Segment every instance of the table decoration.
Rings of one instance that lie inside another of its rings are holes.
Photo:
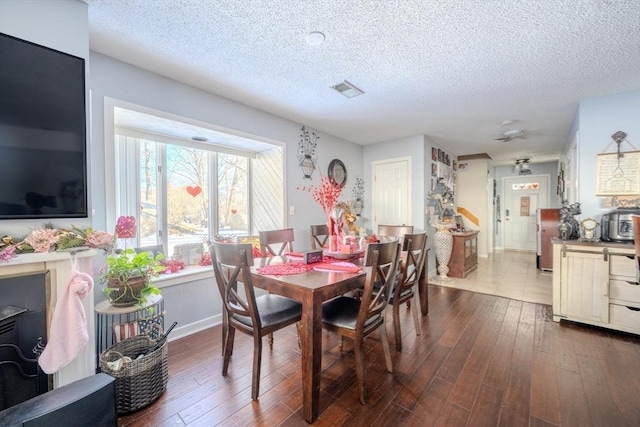
[[[336,252],[338,248],[339,239],[343,233],[342,228],[342,218],[345,211],[341,208],[336,206],[342,191],[342,186],[334,181],[325,176],[321,176],[321,186],[300,187],[304,191],[311,192],[314,199],[320,206],[327,217],[327,221],[329,232],[329,248],[332,252]]]
[[[361,267],[358,266],[350,262],[341,261],[337,262],[332,262],[328,263],[326,262],[315,264],[313,268],[315,271],[328,272],[336,272],[357,273],[361,271]]]
[[[279,276],[286,275],[298,274],[306,272],[313,268],[313,264],[304,264],[300,262],[295,262],[293,263],[277,264],[267,265],[257,269],[258,274]]]

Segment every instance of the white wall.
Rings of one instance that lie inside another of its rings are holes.
[[[373,191],[372,187],[373,179],[372,163],[376,161],[411,156],[411,203],[410,224],[414,226],[414,232],[424,231],[425,193],[426,195],[424,175],[426,168],[424,164],[426,145],[426,138],[423,134],[366,146],[362,152],[364,168],[365,198],[365,207],[362,215],[363,224],[369,233],[376,231],[371,229],[372,225],[372,204],[371,199]]]
[[[344,188],[342,199],[350,199],[356,175],[362,176],[362,147],[321,132],[317,150],[319,167],[313,175],[313,181],[304,180],[296,155],[302,125],[203,91],[119,61],[95,52],[91,52],[92,98],[92,144],[94,149],[104,153],[105,131],[109,131],[109,126],[105,126],[105,98],[110,98],[210,124],[222,128],[234,130],[261,140],[285,146],[286,168],[285,172],[286,194],[286,206],[295,206],[295,215],[287,215],[287,226],[294,228],[296,239],[294,248],[304,250],[310,247],[308,226],[312,223],[326,223],[326,218],[318,205],[314,202],[310,193],[298,189],[299,187],[319,184],[320,173],[326,175],[329,162],[334,158],[342,159],[347,169],[347,181]],[[92,175],[100,178],[100,183],[91,189],[98,206],[105,206],[106,210],[96,213],[94,226],[111,229],[116,217],[103,184],[106,174],[104,158],[94,156],[91,166]]]
[[[464,170],[459,170],[457,174],[457,180],[456,191],[457,195],[456,206],[467,209],[473,215],[478,218],[479,226],[464,218],[465,227],[475,230],[479,230],[478,239],[478,256],[484,258],[488,257],[489,250],[492,245],[490,241],[490,235],[492,216],[489,207],[489,202],[492,195],[489,193],[490,169],[493,169],[489,159],[473,159],[469,160],[461,160],[459,163],[467,164]]]
[[[577,132],[578,132],[578,143],[579,183],[578,200],[581,204],[581,219],[592,217],[598,221],[602,214],[612,209],[604,207],[605,197],[595,197],[596,185],[596,160],[597,154],[603,153],[612,141],[611,135],[617,131],[623,131],[628,134],[627,139],[634,146],[636,150],[640,149],[640,90],[607,96],[587,99],[580,102]],[[631,147],[626,143],[620,148],[625,151],[633,151]],[[615,152],[615,143],[605,152]],[[575,133],[569,136],[569,140],[574,139]]]

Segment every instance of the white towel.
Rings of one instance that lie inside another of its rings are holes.
[[[72,361],[85,346],[88,340],[88,335],[86,315],[82,301],[93,290],[93,278],[86,273],[74,272],[69,281],[66,293],[57,303],[53,313],[49,335],[48,342],[38,361],[43,371],[48,374],[54,373]]]

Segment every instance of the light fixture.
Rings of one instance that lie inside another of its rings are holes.
[[[299,165],[303,172],[303,179],[310,179],[317,165],[316,153],[317,141],[320,138],[313,132],[308,132],[304,125],[301,130],[298,152]]]
[[[530,169],[530,164],[529,166],[530,159],[526,158],[522,159],[520,159],[516,160],[515,165],[515,170],[519,172],[517,173],[520,175],[528,175],[532,173]]]
[[[362,214],[364,206],[364,183],[363,179],[358,176],[356,176],[354,185],[353,190],[353,200],[352,205],[354,213],[355,211],[356,216],[360,216]]]
[[[330,87],[333,89],[345,96],[345,97],[350,98],[357,96],[362,95],[364,92],[349,82],[345,80],[342,82]]]

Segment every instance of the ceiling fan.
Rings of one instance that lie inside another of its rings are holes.
[[[522,139],[526,138],[527,134],[525,131],[517,129],[513,129],[515,130],[509,130],[503,133],[503,136],[500,138],[496,138],[495,140],[506,142],[509,142],[517,138],[521,138]]]

